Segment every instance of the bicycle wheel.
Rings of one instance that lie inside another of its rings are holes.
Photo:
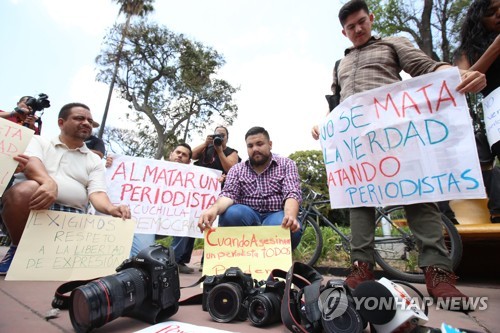
[[[395,279],[399,279],[414,283],[425,283],[425,277],[423,272],[418,265],[418,251],[416,239],[407,225],[405,212],[403,206],[397,206],[387,210],[386,214],[390,217],[390,221],[385,221],[384,216],[379,216],[376,221],[375,246],[375,260],[380,267]],[[457,229],[449,219],[443,214],[441,214],[441,223],[445,240],[445,244],[452,262],[453,268],[456,268],[460,262],[462,255],[462,241]]]
[[[319,226],[316,222],[312,217],[308,217],[302,221],[302,236],[301,241],[297,247],[293,252],[293,260],[301,262],[306,264],[312,266],[316,263],[320,256],[322,251],[323,244],[323,240],[321,230]]]

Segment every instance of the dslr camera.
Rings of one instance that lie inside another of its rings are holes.
[[[154,324],[165,320],[176,313],[179,305],[178,301],[180,297],[179,277],[178,270],[173,249],[164,247],[160,245],[152,245],[138,253],[136,257],[125,260],[116,270],[116,274],[97,279],[75,289],[71,292],[69,310],[71,322],[76,332],[88,332],[94,328],[100,327],[120,316],[129,316]]]
[[[50,107],[50,102],[48,99],[48,95],[41,93],[38,98],[30,97],[26,100],[25,104],[30,107],[31,107],[33,115],[36,111],[41,111],[46,108]]]
[[[277,280],[270,280],[265,282],[264,286],[260,288],[254,289],[254,293],[248,298],[248,318],[254,326],[261,327],[269,325],[281,321],[281,303],[283,298],[285,287],[285,282]]]
[[[222,275],[207,276],[203,282],[202,305],[203,311],[208,311],[213,320],[217,322],[226,323],[236,319],[243,321],[247,318],[247,308],[245,303],[248,296],[251,295],[255,287],[255,283],[250,274],[243,273],[239,267],[230,267]]]
[[[224,141],[224,136],[220,134],[215,134],[210,137],[212,137],[214,146],[218,146],[222,145],[223,139]]]
[[[325,286],[320,289],[320,296],[318,300],[318,304],[321,311],[321,325],[325,333],[345,332],[362,333],[363,329],[368,325],[363,320],[361,316],[356,310],[355,304],[349,288],[343,280],[332,279],[327,282]]]

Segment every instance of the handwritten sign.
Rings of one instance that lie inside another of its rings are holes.
[[[176,321],[166,321],[146,328],[135,332],[136,333],[197,333],[201,332],[206,333],[232,333],[232,331],[221,330],[219,329],[203,326],[194,325]]]
[[[485,193],[474,138],[472,125],[464,95],[458,93],[454,88],[461,82],[457,68],[451,68],[350,96],[331,112],[320,126],[320,138],[323,151],[332,208],[406,204],[468,198],[485,198]]]
[[[0,157],[2,161],[0,164],[0,197],[1,197],[7,186],[18,164],[12,157],[22,154],[25,150],[35,131],[0,117]]]
[[[279,226],[246,226],[242,227],[220,227],[205,233],[203,275],[219,275],[224,273],[229,267],[239,267],[243,272],[252,274],[252,278],[259,280],[266,279],[272,270],[277,268],[286,271],[291,267],[292,262],[291,255],[292,251],[291,248],[290,231]]]
[[[115,274],[116,267],[129,257],[135,225],[133,221],[109,216],[80,214],[47,210],[31,211],[15,256],[5,280],[67,281],[74,280],[83,280]]]
[[[482,106],[483,104],[484,119],[488,141],[491,146],[500,140],[500,87],[496,89],[483,99]]]
[[[196,237],[203,238],[203,234],[199,231],[197,224],[201,211],[209,207],[216,201],[221,188],[219,180],[222,171],[180,163],[125,156],[116,156],[113,162],[113,166],[107,170],[108,194],[113,203],[129,204],[133,218],[137,223],[136,232],[138,233]]]

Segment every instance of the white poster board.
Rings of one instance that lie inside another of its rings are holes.
[[[85,280],[115,274],[115,270],[123,261],[129,257],[135,225],[133,221],[104,215],[90,215],[48,210],[31,211],[15,255],[5,280],[60,281]]]
[[[487,138],[490,145],[491,146],[500,140],[500,87],[496,89],[483,99],[482,106],[483,104],[484,119],[486,130]]]
[[[461,82],[457,68],[451,68],[350,96],[332,111],[320,126],[320,139],[323,151],[332,208],[393,205],[440,201],[444,200],[486,197],[470,118],[465,96],[454,89]]]
[[[204,238],[197,226],[198,219],[202,211],[210,206],[216,201],[221,189],[220,179],[221,171],[188,164],[125,156],[114,156],[113,165],[106,171],[106,178],[108,185],[108,194],[112,202],[116,204],[129,204],[133,220],[137,223],[136,232],[140,233],[179,236],[188,236],[198,238]]]
[[[34,131],[30,129],[0,117],[0,157],[1,161],[0,166],[0,197],[2,196],[18,164],[12,157],[22,154],[25,150],[31,139],[34,134]]]

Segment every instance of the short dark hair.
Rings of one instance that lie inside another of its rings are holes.
[[[18,102],[18,103],[25,102],[29,99],[34,98],[31,96],[28,95],[21,97]]]
[[[177,147],[181,146],[187,148],[189,152],[189,157],[191,160],[192,156],[192,150],[190,145],[186,143],[180,143],[178,144],[177,145],[175,149],[174,147],[174,151]]]
[[[364,0],[352,0],[343,5],[339,11],[339,15],[338,16],[342,27],[344,27],[344,24],[347,19],[348,16],[361,10],[365,11],[368,14],[370,14],[368,7],[368,6]]]
[[[218,126],[214,129],[214,133],[217,129],[221,128],[225,130],[226,132],[226,138],[228,138],[229,134],[228,129],[224,126],[220,125]]]
[[[248,136],[260,134],[262,134],[267,138],[265,139],[270,140],[270,137],[268,131],[262,127],[256,126],[251,128],[250,128],[245,135],[245,141],[248,137]]]
[[[68,103],[62,107],[59,113],[58,118],[63,118],[61,119],[67,120],[67,119],[71,112],[71,109],[75,107],[81,107],[86,109],[90,111],[90,109],[87,105],[80,103]]]

